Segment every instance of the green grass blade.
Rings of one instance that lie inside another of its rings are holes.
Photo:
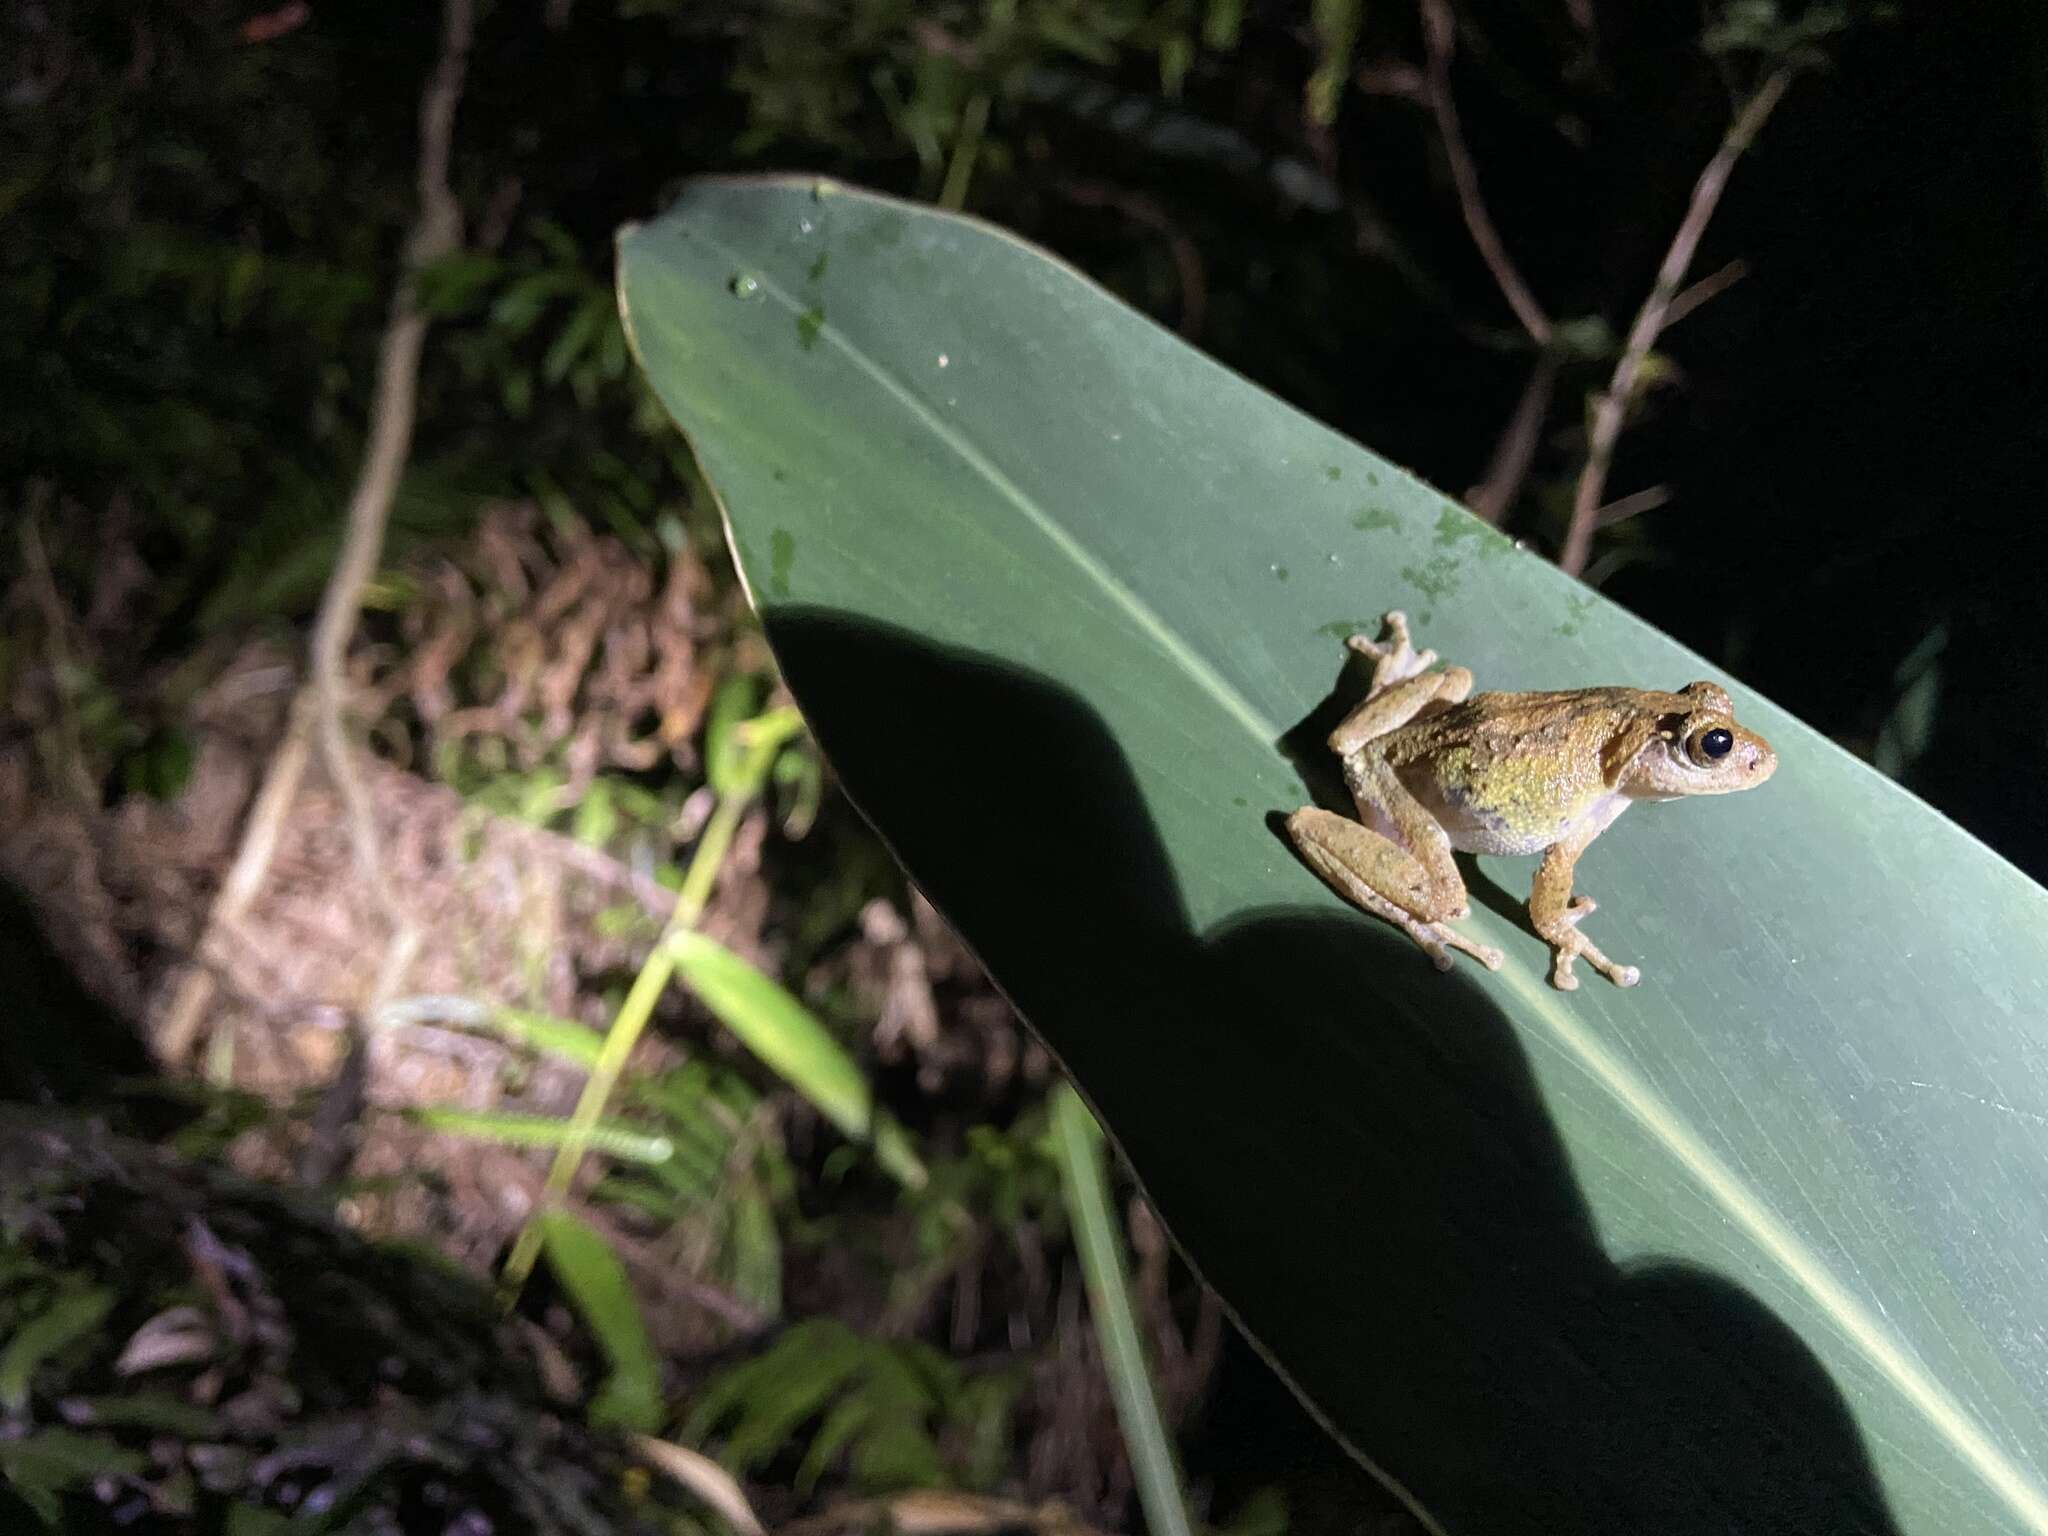
[[[379,1011],[379,1025],[438,1024],[493,1034],[512,1045],[546,1055],[587,1071],[596,1063],[602,1046],[602,1034],[577,1021],[459,996],[426,995],[393,1001]]]
[[[407,1118],[426,1129],[476,1139],[497,1141],[508,1145],[559,1147],[571,1140],[571,1125],[566,1117],[507,1111],[474,1111],[444,1108],[423,1108],[407,1112]],[[675,1156],[675,1144],[665,1135],[649,1134],[627,1124],[600,1122],[590,1130],[587,1142],[589,1149],[618,1160],[649,1165],[665,1163]]]
[[[659,1387],[659,1362],[623,1267],[604,1239],[586,1223],[566,1211],[554,1207],[537,1214],[544,1256],[605,1354],[611,1372],[590,1407],[592,1421],[650,1433],[658,1427],[664,1414]]]
[[[880,1166],[905,1185],[920,1187],[927,1173],[901,1127],[876,1110],[867,1081],[852,1058],[799,999],[737,955],[699,933],[686,930],[668,941],[677,972],[686,984],[750,1051],[801,1093],[830,1122],[851,1139],[872,1144]]]
[[[17,1414],[27,1407],[33,1375],[39,1366],[74,1342],[92,1333],[108,1315],[118,1297],[105,1288],[70,1285],[60,1290],[45,1309],[17,1329],[0,1350],[0,1409]]]
[[[1053,1098],[1051,1128],[1066,1201],[1094,1321],[1147,1528],[1155,1536],[1190,1536],[1191,1528],[1170,1436],[1165,1429],[1139,1334],[1122,1247],[1122,1232],[1112,1210],[1100,1130],[1083,1102],[1070,1086],[1061,1084]]]

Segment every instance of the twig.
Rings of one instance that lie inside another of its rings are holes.
[[[1554,326],[1507,252],[1480,192],[1476,164],[1464,139],[1451,85],[1450,68],[1457,38],[1456,19],[1447,0],[1420,0],[1420,16],[1428,68],[1419,78],[1419,96],[1437,123],[1466,228],[1508,305],[1539,350],[1528,381],[1500,435],[1482,481],[1469,492],[1470,508],[1485,521],[1497,525],[1517,498],[1528,474],[1554,392],[1559,362],[1549,348]]]
[[[1437,124],[1444,146],[1464,221],[1474,243],[1511,309],[1529,336],[1540,348],[1549,342],[1553,325],[1509,256],[1480,194],[1476,166],[1465,143],[1450,84],[1450,60],[1456,44],[1456,21],[1447,0],[1420,0],[1420,15],[1428,64],[1425,98]]]
[[[1667,504],[1674,498],[1670,486],[1659,484],[1627,495],[1603,506],[1595,513],[1595,526],[1604,529]]]
[[[79,669],[71,642],[71,620],[57,586],[40,530],[49,487],[38,481],[29,489],[27,508],[20,527],[21,560],[31,595],[43,614],[53,688],[57,709],[58,761],[51,766],[54,775],[77,805],[91,805],[97,790],[87,769],[74,685]]]
[[[406,241],[404,267],[380,347],[378,372],[371,404],[369,441],[348,511],[343,546],[322,598],[310,647],[308,681],[294,702],[285,736],[268,765],[233,863],[202,929],[193,966],[183,978],[158,1034],[159,1055],[168,1062],[181,1061],[193,1047],[216,985],[203,957],[212,938],[239,925],[267,877],[283,822],[299,788],[314,739],[345,807],[356,859],[392,926],[392,937],[373,989],[372,1001],[394,990],[418,943],[417,933],[385,882],[370,804],[349,756],[342,720],[342,660],[360,611],[362,592],[381,555],[385,528],[409,452],[416,416],[419,361],[428,320],[417,305],[416,280],[420,268],[455,249],[460,241],[460,210],[448,186],[448,163],[454,116],[462,90],[472,29],[472,0],[446,0],[440,55],[420,101],[419,213]]]
[[[1670,329],[1691,313],[1734,285],[1748,275],[1748,264],[1740,258],[1734,258],[1713,273],[1690,284],[1672,299],[1664,323],[1664,329]]]
[[[1527,383],[1500,436],[1482,481],[1468,492],[1467,500],[1471,510],[1486,522],[1498,525],[1508,508],[1513,505],[1528,474],[1552,400],[1559,363],[1556,352],[1547,349],[1538,354]]]
[[[570,1116],[567,1135],[551,1165],[543,1190],[542,1206],[554,1205],[568,1196],[587,1149],[591,1130],[603,1113],[658,1000],[676,971],[673,936],[694,928],[704,913],[742,819],[764,786],[776,753],[801,727],[801,718],[792,707],[771,711],[740,726],[740,757],[698,842],[667,921],[618,1010]],[[499,1274],[501,1295],[508,1304],[516,1301],[540,1253],[543,1234],[539,1222],[529,1218]]]
[[[631,1435],[631,1441],[643,1459],[688,1489],[720,1515],[725,1523],[742,1536],[764,1536],[764,1529],[737,1479],[716,1461],[696,1450],[642,1434]]]
[[[1787,64],[1768,76],[1737,114],[1693,188],[1688,210],[1661,264],[1652,289],[1635,318],[1608,387],[1595,401],[1587,457],[1576,487],[1572,512],[1557,564],[1568,573],[1578,576],[1585,567],[1612,459],[1638,375],[1659,334],[1668,323],[1682,281],[1739,158],[1749,148],[1790,84],[1795,68]]]
[[[1181,289],[1181,310],[1176,330],[1190,340],[1200,333],[1206,310],[1206,277],[1199,246],[1174,221],[1163,205],[1150,195],[1122,188],[1108,182],[1069,178],[1058,182],[1058,189],[1072,201],[1085,207],[1106,207],[1118,211],[1136,223],[1159,234],[1166,241]]]

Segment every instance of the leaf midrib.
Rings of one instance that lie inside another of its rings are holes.
[[[1807,1245],[1685,1121],[1663,1097],[1563,1006],[1560,997],[1524,967],[1510,966],[1497,975],[1568,1053],[1676,1161],[1739,1228],[1831,1317],[1837,1327],[2037,1536],[2048,1536],[2048,1495],[1990,1439],[1989,1435]],[[906,384],[880,362],[854,347],[840,328],[821,320],[815,333],[929,431],[1094,582],[1147,635],[1267,751],[1280,732],[1175,629],[1003,471],[959,428],[931,410]],[[810,308],[749,259],[699,229],[689,236],[756,279],[763,295],[796,317]],[[1069,276],[1119,303],[1084,274],[1056,262]],[[861,193],[862,200],[886,207],[899,201]],[[1504,921],[1488,913],[1482,923],[1505,932]]]

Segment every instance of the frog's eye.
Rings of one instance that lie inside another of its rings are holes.
[[[1734,746],[1734,738],[1728,729],[1716,727],[1704,732],[1694,739],[1691,752],[1696,761],[1704,763],[1717,761],[1727,756]]]

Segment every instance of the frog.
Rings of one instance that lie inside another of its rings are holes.
[[[1294,812],[1286,821],[1287,834],[1307,865],[1347,902],[1398,927],[1444,972],[1456,950],[1497,971],[1503,954],[1450,926],[1470,913],[1468,893],[1451,854],[1542,855],[1527,904],[1531,925],[1552,951],[1551,985],[1575,991],[1579,959],[1622,988],[1640,982],[1640,967],[1611,960],[1579,928],[1598,904],[1573,890],[1576,863],[1594,841],[1633,803],[1747,791],[1766,782],[1777,768],[1776,752],[1762,736],[1736,723],[1730,693],[1716,682],[1692,682],[1673,693],[1629,687],[1590,687],[1558,691],[1472,693],[1473,673],[1414,647],[1406,615],[1392,610],[1381,620],[1386,639],[1355,633],[1344,643],[1374,664],[1368,694],[1327,737],[1357,808],[1356,820],[1313,805]]]

